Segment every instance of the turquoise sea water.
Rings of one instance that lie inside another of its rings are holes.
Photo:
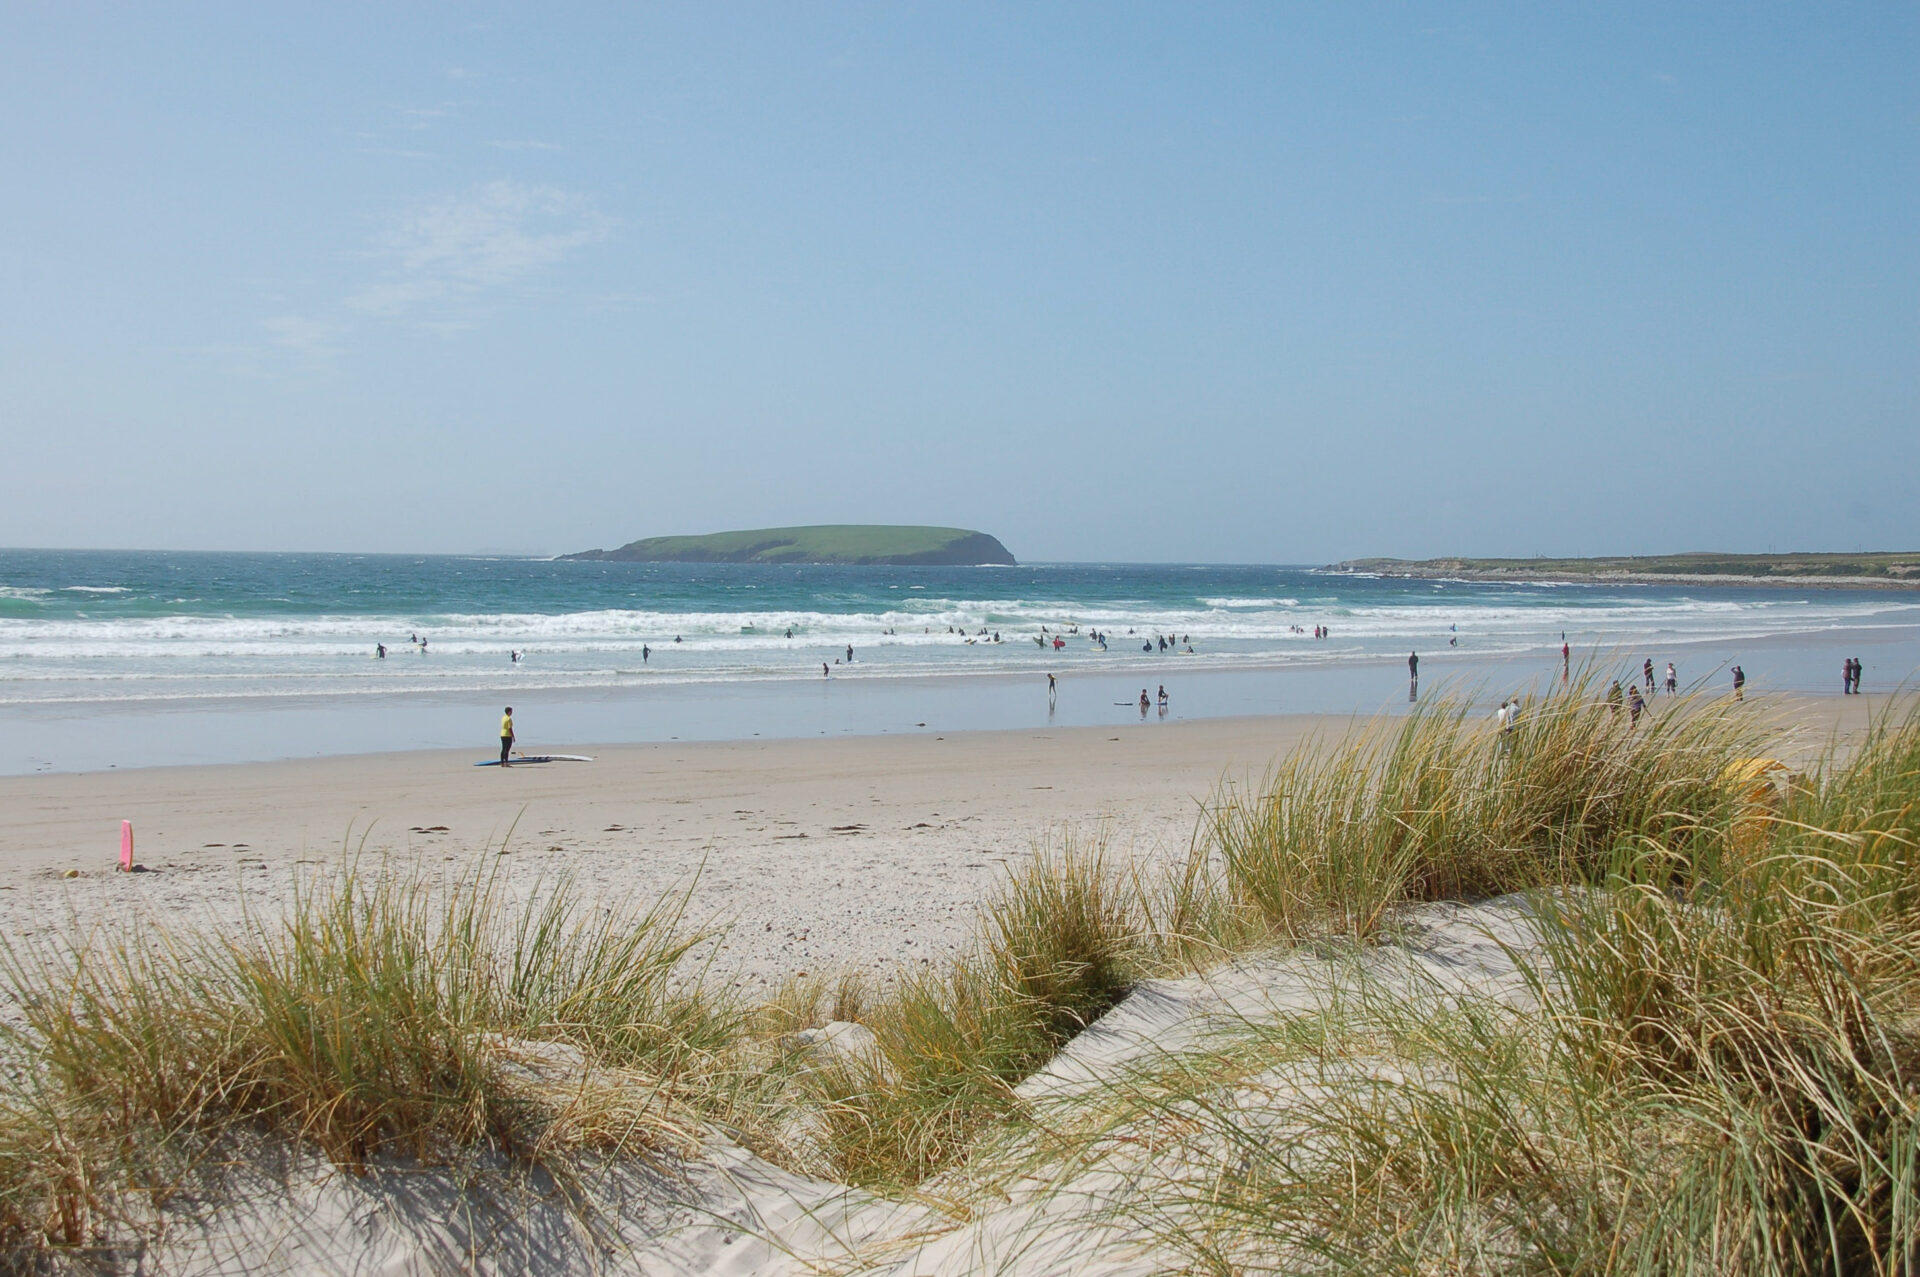
[[[141,715],[167,714],[166,749],[131,748],[131,759],[277,756],[271,742],[197,752],[183,745],[209,734],[181,713],[221,717],[230,736],[238,716],[310,711],[309,723],[346,721],[357,707],[465,707],[503,698],[635,707],[640,724],[598,739],[814,733],[808,713],[777,708],[823,677],[862,685],[842,698],[895,707],[844,730],[932,721],[900,701],[989,703],[967,676],[1033,681],[1050,672],[1075,681],[1236,686],[1212,711],[1197,694],[1179,700],[1184,713],[1373,708],[1387,695],[1383,674],[1418,649],[1427,669],[1531,669],[1556,660],[1563,633],[1578,652],[1679,660],[1689,681],[1734,660],[1778,686],[1837,691],[1840,654],[1849,644],[1875,647],[1869,666],[1882,690],[1913,672],[1920,596],[1899,592],[1656,586],[1556,586],[1372,579],[1292,567],[1196,565],[1034,565],[1006,568],[882,568],[633,564],[442,556],[0,551],[0,722],[17,753],[0,752],[0,770],[97,765],[115,739],[138,740]],[[287,754],[441,743],[434,733],[380,730]],[[1324,689],[1272,705],[1242,693],[1291,673],[1291,687]],[[91,743],[52,761],[44,744],[71,736]]]

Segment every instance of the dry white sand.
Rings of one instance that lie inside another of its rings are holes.
[[[284,903],[301,868],[388,858],[439,876],[495,864],[517,888],[567,872],[589,898],[646,900],[693,882],[690,918],[732,925],[719,963],[755,983],[804,971],[859,967],[878,975],[952,951],[970,932],[976,907],[1011,862],[1046,840],[1104,838],[1115,855],[1146,858],[1185,852],[1203,800],[1220,784],[1257,781],[1273,759],[1313,733],[1338,736],[1350,720],[1288,717],[1005,732],[818,740],[587,747],[595,762],[477,769],[475,752],[438,751],[322,760],[0,778],[0,926],[13,936],[132,910],[172,922],[232,919],[243,905],[270,914]],[[140,875],[115,873],[121,819],[133,820]]]
[[[232,921],[243,907],[272,916],[285,902],[301,869],[331,867],[355,856],[449,876],[492,864],[515,890],[568,873],[589,899],[646,901],[691,883],[690,919],[730,926],[719,965],[758,985],[804,971],[865,970],[877,977],[952,952],[969,935],[977,907],[1012,863],[1045,841],[1102,839],[1115,856],[1145,860],[1185,852],[1205,799],[1223,784],[1256,784],[1275,759],[1310,737],[1337,738],[1354,725],[1344,716],[1286,716],[1080,728],[833,739],[585,747],[596,762],[474,768],[479,752],[437,751],[285,762],[0,778],[0,929],[15,939],[80,920]],[[1882,697],[1753,698],[1752,709],[1796,723],[1796,750],[1809,755],[1833,736],[1857,733]],[[134,821],[140,875],[115,873],[121,820]]]

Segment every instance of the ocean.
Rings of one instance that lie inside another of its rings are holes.
[[[1227,695],[1217,711],[1365,710],[1390,700],[1381,671],[1419,650],[1427,673],[1543,669],[1565,639],[1585,657],[1683,656],[1688,681],[1742,659],[1751,677],[1793,690],[1834,691],[1845,645],[1872,645],[1879,691],[1914,672],[1920,596],[1904,592],[1668,585],[1552,585],[1382,579],[1283,566],[1071,564],[952,568],[628,564],[453,556],[0,550],[0,734],[0,772],[448,744],[446,726],[390,734],[392,713],[364,713],[367,732],[329,730],[281,745],[255,721],[230,748],[216,743],[242,717],[305,710],[309,726],[346,722],[356,706],[411,706],[422,721],[499,700],[631,706],[635,725],[602,714],[606,740],[913,728],[928,720],[900,700],[996,702],[982,687],[1057,677],[1119,687],[1140,682],[1335,689],[1263,701]],[[842,698],[895,706],[873,721],[822,727],[786,703],[819,704],[816,682],[861,683]],[[179,717],[190,710],[227,724],[208,730]],[[1206,713],[1207,698],[1186,697],[1181,713]],[[158,733],[140,726],[163,714]]]

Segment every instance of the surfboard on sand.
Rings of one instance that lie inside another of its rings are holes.
[[[509,760],[514,764],[540,764],[552,762],[590,762],[595,760],[590,756],[566,755],[516,755]],[[499,759],[490,759],[474,763],[477,767],[500,766]]]

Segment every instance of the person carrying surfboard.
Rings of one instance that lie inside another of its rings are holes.
[[[515,734],[512,716],[513,711],[511,706],[506,706],[504,711],[500,726],[500,736],[501,746],[499,764],[503,768],[511,766],[509,759],[509,753],[515,741]]]

